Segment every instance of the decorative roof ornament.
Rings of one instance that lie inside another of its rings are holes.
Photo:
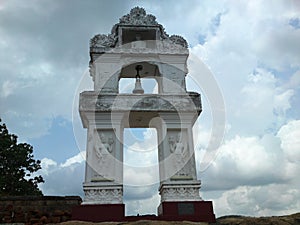
[[[112,29],[110,34],[98,34],[93,37],[90,41],[90,52],[105,52],[111,49],[116,47],[118,40],[118,27],[123,25],[128,26],[152,26],[159,27],[160,31],[160,37],[159,41],[166,41],[170,44],[176,44],[181,46],[186,49],[188,48],[188,44],[186,40],[182,37],[178,35],[174,35],[170,36],[165,32],[165,28],[160,24],[156,21],[156,17],[151,14],[147,14],[144,8],[139,7],[135,7],[130,10],[130,13],[123,16],[119,19],[119,23],[115,24]]]
[[[174,43],[182,46],[185,48],[188,48],[188,44],[186,40],[181,36],[177,35],[171,35],[169,39]]]
[[[136,8],[131,9],[130,13],[126,15],[125,15],[119,19],[119,25],[141,25],[148,26],[159,25],[156,20],[156,17],[150,14],[146,14],[146,12],[144,8],[138,7],[134,7]]]
[[[95,35],[90,41],[90,46],[93,47],[103,48],[108,47],[115,47],[115,46],[117,39],[115,35],[111,34],[106,35],[104,34],[97,34],[99,35]]]

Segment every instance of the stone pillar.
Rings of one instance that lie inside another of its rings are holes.
[[[195,161],[193,138],[192,127],[194,114],[192,113],[176,112],[178,113],[166,114],[161,113],[160,116],[163,118],[166,125],[164,139],[162,144],[163,148],[163,155],[160,170],[165,170],[159,174],[165,174],[165,179],[161,179],[161,183],[159,189],[159,193],[161,196],[161,203],[158,209],[158,213],[160,216],[167,217],[170,213],[180,217],[180,211],[178,211],[180,207],[188,207],[192,208],[190,210],[194,212],[202,200],[199,191],[201,182],[197,179]],[[186,206],[185,203],[189,203]],[[189,209],[183,209],[184,211]]]
[[[185,90],[184,83],[183,85],[184,76],[182,76],[182,71],[175,67],[173,67],[167,64],[157,63],[158,67],[161,74],[164,74],[163,78],[161,80],[161,89],[160,93],[178,93],[182,92],[182,94]]]
[[[118,87],[119,75],[122,68],[122,66],[120,62],[120,54],[112,54],[106,53],[105,55],[101,56],[100,55],[94,63],[95,71],[94,86],[94,90],[96,91],[100,91],[104,93],[118,93]]]
[[[119,139],[122,135],[123,130],[121,126],[121,122],[118,123],[118,127],[113,127],[112,124],[106,121],[110,121],[110,114],[105,114],[100,117],[96,114],[89,118],[90,120],[88,130],[87,152],[86,161],[86,173],[85,182],[83,186],[84,192],[85,194],[83,202],[84,205],[97,204],[123,204],[123,186],[122,184],[123,174],[121,166],[123,159],[123,150],[122,143]]]

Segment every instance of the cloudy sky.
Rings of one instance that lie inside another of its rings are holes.
[[[189,44],[191,54],[203,61],[213,74],[223,96],[226,112],[226,128],[222,143],[218,149],[217,156],[207,168],[201,168],[200,164],[210,138],[212,125],[211,110],[204,83],[200,84],[191,79],[192,74],[197,77],[196,71],[192,67],[187,78],[188,89],[201,92],[203,101],[203,112],[194,128],[198,175],[202,182],[201,196],[206,200],[213,200],[216,215],[239,214],[259,216],[264,215],[281,215],[300,211],[300,83],[300,4],[298,0],[240,1],[221,0],[215,1],[194,0],[184,1],[145,1],[113,0],[109,1],[57,0],[30,1],[0,0],[0,116],[11,132],[18,135],[20,141],[25,141],[33,145],[35,158],[42,160],[42,172],[45,182],[41,187],[45,195],[82,195],[82,185],[84,174],[85,131],[81,126],[77,113],[78,92],[92,88],[92,82],[87,73],[89,58],[89,39],[99,33],[107,34],[120,17],[128,13],[134,6],[141,6],[156,17],[169,34],[178,34],[186,38]],[[136,165],[141,154],[149,165],[157,163],[155,148],[155,130],[127,130],[124,134],[136,136],[126,144],[128,150],[146,146],[147,152],[126,151],[125,158],[128,168],[124,171],[126,214],[155,213],[159,200],[157,189],[157,173],[144,174],[139,177],[130,165]]]

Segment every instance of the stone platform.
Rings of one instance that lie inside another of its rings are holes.
[[[11,223],[15,224],[19,223],[24,224],[51,224],[63,222],[71,220],[72,209],[81,205],[82,199],[78,196],[0,196],[0,224],[6,224]]]
[[[113,204],[91,205],[84,205],[78,206],[73,208],[72,215],[72,220],[86,221],[95,222],[109,222],[107,221],[115,222],[136,221],[143,220],[178,221],[186,221],[201,222],[214,223],[216,220],[213,211],[212,201],[191,201],[187,202],[162,202],[159,207],[159,216],[152,215],[125,216],[125,204]]]
[[[86,221],[93,222],[99,222],[114,221],[118,222],[120,221],[124,221],[125,215],[125,205],[123,204],[100,204],[98,205],[82,205],[74,207],[72,211],[72,220]]]
[[[184,221],[204,222],[208,222],[213,223],[216,221],[215,216],[213,212],[213,208],[212,201],[186,201],[182,202],[162,202],[158,208],[159,216],[158,216],[160,220],[173,221],[181,221],[186,220]]]

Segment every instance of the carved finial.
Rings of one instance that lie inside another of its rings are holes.
[[[137,7],[132,8],[130,11],[130,15],[138,17],[143,16],[147,15],[146,14],[146,12],[144,8],[140,7],[137,6]]]
[[[138,7],[134,7],[136,8],[131,9],[130,13],[120,18],[119,23],[119,24],[134,25],[158,25],[157,20],[156,22],[156,17],[150,14],[146,14],[146,12],[144,8]]]

